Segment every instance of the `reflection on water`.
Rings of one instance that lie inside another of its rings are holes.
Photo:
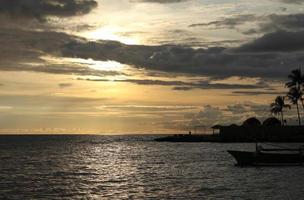
[[[158,143],[151,141],[152,136],[43,136],[36,137],[30,136],[9,137],[3,135],[0,139],[0,199],[60,199],[64,198],[79,199],[87,198],[92,199],[106,198],[111,199],[233,199],[301,199],[304,194],[303,183],[304,167],[292,167],[240,168],[234,166],[234,161],[225,151],[230,148],[237,149],[248,149],[253,148],[253,144],[234,144],[186,143],[182,144],[174,143]]]

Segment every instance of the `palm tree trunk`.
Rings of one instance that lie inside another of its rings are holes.
[[[283,127],[285,125],[284,122],[283,111],[281,111],[281,120]]]
[[[301,126],[301,120],[299,110],[298,101],[296,104],[297,108],[297,112],[298,116],[299,126]]]

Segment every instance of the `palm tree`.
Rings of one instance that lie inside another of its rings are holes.
[[[301,69],[294,69],[296,70],[292,70],[290,75],[288,75],[288,78],[291,80],[285,84],[289,89],[294,88],[294,87],[298,89],[296,90],[303,91],[304,81],[304,76],[302,74]],[[301,95],[300,99],[303,108],[304,110],[304,100]]]
[[[303,94],[300,88],[298,87],[292,87],[287,94],[287,97],[290,99],[291,103],[296,105],[297,111],[298,116],[299,126],[301,126],[301,120],[300,116],[299,109],[298,101],[302,99],[302,96]]]
[[[275,114],[279,114],[281,115],[281,119],[282,125],[285,125],[284,121],[284,117],[283,112],[284,108],[289,108],[289,110],[291,106],[287,104],[285,104],[285,97],[281,96],[277,96],[274,102],[270,104],[271,109],[271,113]]]
[[[288,78],[291,80],[285,84],[288,88],[295,87],[295,86],[297,87],[301,87],[301,86],[304,82],[304,77],[301,72],[301,69],[296,69],[291,71],[291,74],[288,75]]]

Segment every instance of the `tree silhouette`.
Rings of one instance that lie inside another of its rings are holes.
[[[279,114],[281,115],[281,119],[282,125],[285,125],[284,121],[284,117],[283,112],[284,108],[289,108],[290,110],[291,106],[287,104],[285,104],[285,98],[281,96],[277,96],[274,102],[270,104],[271,110],[270,108],[271,113],[275,114]]]
[[[288,75],[289,81],[285,84],[289,89],[294,88],[295,88],[300,91],[301,91],[301,96],[299,100],[300,100],[303,108],[304,110],[304,103],[303,95],[302,91],[303,91],[304,80],[304,76],[302,74],[301,69],[296,69],[291,71],[291,74]]]
[[[287,94],[287,96],[290,100],[292,104],[296,105],[297,111],[298,116],[299,126],[301,126],[301,119],[300,115],[298,102],[302,99],[302,96],[303,94],[300,88],[301,87],[292,87]]]
[[[291,80],[287,82],[286,85],[288,88],[297,87],[301,87],[303,85],[304,81],[304,77],[301,72],[301,69],[296,69],[291,71],[291,74],[288,75],[288,78]]]

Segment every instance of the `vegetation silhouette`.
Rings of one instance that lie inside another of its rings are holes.
[[[285,125],[285,122],[283,112],[284,108],[289,108],[290,110],[291,106],[289,104],[285,104],[285,97],[281,96],[277,96],[274,102],[270,104],[271,109],[271,113],[278,115],[281,115],[281,124],[284,125]]]
[[[298,103],[301,98],[302,98],[302,94],[301,90],[297,87],[292,87],[287,94],[287,96],[290,100],[292,104],[296,105],[298,120],[299,126],[301,126],[301,119],[299,109],[299,103]]]
[[[299,108],[299,100],[301,103],[304,110],[303,93],[304,81],[304,77],[301,71],[301,69],[294,69],[296,70],[292,70],[290,74],[288,76],[289,81],[284,85],[289,88],[287,95],[288,98],[292,104],[296,105],[297,110],[298,120],[299,126],[301,126],[301,120]]]
[[[285,103],[285,99],[287,98],[290,102],[291,104],[296,105],[296,106],[298,121],[299,126],[301,126],[301,118],[299,106],[299,103],[301,103],[303,110],[304,108],[304,100],[303,96],[304,88],[304,76],[302,73],[301,69],[295,69],[291,71],[291,72],[288,76],[289,81],[285,83],[285,85],[289,90],[286,95],[287,96],[277,96],[274,101],[274,102],[270,104],[270,112],[273,114],[277,115],[281,115],[281,121],[283,126],[286,125],[286,120],[284,120],[284,111],[285,107],[290,109],[292,107],[290,105]]]
[[[304,86],[304,76],[299,68],[291,71],[288,77],[289,81],[284,85],[289,89],[285,96],[277,96],[270,105],[270,110],[271,114],[279,115],[281,119],[280,120],[274,117],[267,118],[262,124],[256,117],[251,117],[244,121],[241,126],[235,125],[235,124],[228,126],[218,124],[211,127],[213,130],[213,135],[199,134],[176,134],[173,136],[169,136],[155,139],[156,141],[179,142],[257,142],[255,141],[264,142],[304,142],[304,128],[301,124],[301,118],[299,104],[301,103],[304,110],[304,102],[303,98]],[[299,126],[287,125],[286,121],[284,118],[284,112],[286,108],[291,109],[291,105],[285,102],[289,100],[291,104],[296,106],[298,120]]]

